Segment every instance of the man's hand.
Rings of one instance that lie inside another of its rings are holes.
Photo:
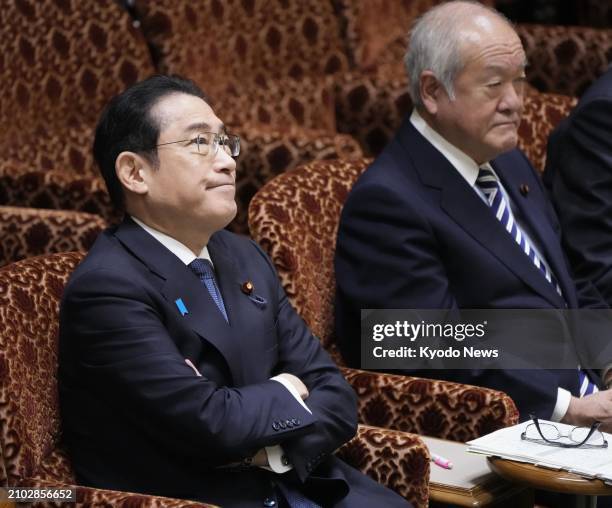
[[[601,422],[600,430],[607,432],[612,432],[612,390],[605,390],[582,398],[572,397],[566,414],[562,420],[563,423],[567,423],[572,425],[589,427],[593,422],[597,421]]]
[[[309,395],[309,391],[303,382],[297,377],[291,374],[287,373],[282,373],[275,377],[280,377],[289,382],[296,389],[300,396],[302,400],[306,400]]]

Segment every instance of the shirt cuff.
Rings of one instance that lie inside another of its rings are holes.
[[[269,379],[280,382],[291,394],[304,408],[307,411],[312,415],[312,411],[309,409],[300,396],[297,390],[291,383],[280,376],[276,376]]]
[[[567,412],[571,399],[572,395],[569,391],[559,387],[558,392],[556,403],[552,414],[550,420],[554,422],[560,422]]]
[[[268,466],[264,466],[263,468],[273,472],[281,474],[289,471],[293,469],[293,465],[289,461],[288,457],[284,453],[283,448],[279,445],[274,445],[276,446],[265,447],[266,452],[268,461]]]

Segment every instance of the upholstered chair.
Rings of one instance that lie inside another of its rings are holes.
[[[0,236],[2,240],[0,247],[0,266],[27,258],[49,253],[76,251],[87,251],[93,244],[98,235],[106,226],[106,222],[101,217],[83,212],[60,210],[51,210],[16,207],[0,206]]]
[[[371,160],[363,159],[356,161],[321,161],[311,163],[280,175],[263,186],[251,201],[249,212],[249,225],[252,237],[270,254],[290,301],[338,364],[344,364],[336,344],[333,330],[335,283],[333,263],[340,212],[351,187]],[[343,367],[343,373],[358,394],[359,414],[361,423],[401,430],[463,442],[518,422],[518,414],[515,404],[506,394],[489,389],[443,381],[389,374],[384,374]]]
[[[30,0],[7,0],[0,11],[0,23],[4,29],[0,41],[0,88],[3,92],[0,98],[0,121],[3,127],[0,141],[0,204],[9,205],[76,209],[100,214],[109,220],[114,218],[109,199],[94,195],[104,187],[94,166],[91,150],[94,129],[100,112],[109,99],[127,86],[155,72],[146,43],[139,32],[134,28],[129,14],[114,0],[67,0],[59,2],[38,2]]]
[[[45,255],[25,260],[0,268],[0,422],[0,487],[15,486],[46,488],[74,488],[79,506],[156,507],[185,507],[196,508],[210,506],[206,504],[134,493],[112,491],[76,485],[74,473],[68,456],[60,442],[60,418],[58,404],[57,367],[58,311],[64,286],[70,274],[83,257],[83,253],[72,252]],[[414,434],[360,425],[356,437],[342,447],[337,453],[353,466],[412,501],[417,508],[425,508],[428,504],[429,453],[423,442]]]

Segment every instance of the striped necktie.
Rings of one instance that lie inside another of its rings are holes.
[[[508,202],[503,194],[497,177],[493,171],[486,167],[482,167],[479,171],[476,184],[482,191],[486,198],[489,205],[496,217],[532,262],[544,276],[549,283],[553,285],[559,295],[563,297],[561,289],[554,275],[541,260],[536,252],[514,218],[513,214]],[[585,371],[579,368],[579,392],[581,397],[598,391],[597,387],[590,379]]]
[[[527,237],[521,229],[514,217],[511,209],[501,189],[498,179],[491,169],[485,167],[480,168],[476,184],[482,191],[497,219],[503,226],[546,279],[555,289],[560,296],[562,296],[562,291],[554,275],[540,258]]]
[[[216,282],[214,273],[214,269],[211,262],[208,259],[196,258],[187,266],[197,275],[200,280],[206,287],[211,297],[219,309],[226,321],[228,323],[228,318],[222,297]]]

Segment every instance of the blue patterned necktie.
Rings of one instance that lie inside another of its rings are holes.
[[[503,194],[497,177],[493,171],[486,167],[482,167],[479,171],[476,184],[483,192],[490,207],[499,221],[533,263],[537,267],[547,280],[555,289],[560,296],[563,296],[561,289],[554,275],[544,264],[515,220],[508,202]],[[597,386],[591,381],[586,372],[579,368],[579,373],[580,397],[582,397],[598,391]]]
[[[481,189],[485,196],[490,207],[498,220],[546,279],[555,289],[560,296],[562,296],[562,291],[554,275],[542,261],[526,236],[519,226],[514,217],[511,209],[502,191],[498,180],[493,171],[486,167],[480,169],[476,182],[476,185]]]
[[[227,323],[228,322],[228,318],[222,297],[217,285],[212,264],[208,259],[196,258],[188,265],[206,287],[210,295],[222,314]]]

